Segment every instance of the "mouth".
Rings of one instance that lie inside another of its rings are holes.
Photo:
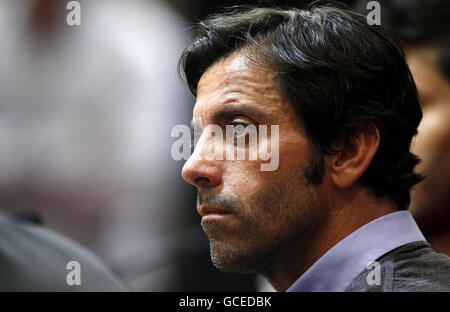
[[[197,210],[202,217],[201,223],[208,221],[216,220],[216,221],[224,218],[232,214],[229,209],[227,209],[216,207],[204,206],[200,206]]]

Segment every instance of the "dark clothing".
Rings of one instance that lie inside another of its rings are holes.
[[[361,292],[371,291],[404,292],[427,292],[431,291],[446,292],[450,292],[450,258],[446,255],[437,253],[427,242],[414,242],[398,248],[386,254],[376,261],[380,264],[381,272],[380,285],[369,285],[367,281],[369,270],[365,270],[358,275],[346,289],[346,291]]]
[[[127,288],[92,254],[77,244],[40,226],[24,222],[20,222],[0,213],[0,291],[123,291]],[[72,261],[77,261],[80,266],[80,285],[69,285],[66,278],[72,271],[73,267],[66,265]]]

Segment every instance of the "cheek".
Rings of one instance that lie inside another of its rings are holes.
[[[257,161],[249,161],[251,160],[239,161],[226,161],[225,169],[222,177],[223,181],[223,192],[233,194],[238,198],[247,206],[248,202],[252,200],[264,187],[265,179],[263,173],[260,169],[260,163]]]
[[[282,177],[290,176],[293,171],[299,171],[303,172],[303,169],[306,162],[307,161],[310,148],[308,144],[304,138],[300,137],[296,137],[295,139],[288,140],[284,140],[280,142],[279,155],[279,163],[278,176]]]
[[[269,161],[255,160],[234,160],[224,161],[224,169],[222,177],[223,183],[223,192],[228,192],[233,194],[244,202],[246,206],[256,199],[261,197],[277,188],[287,182],[285,181],[292,176],[293,171],[297,172],[296,176],[302,173],[304,164],[306,160],[308,145],[306,139],[297,134],[292,135],[292,131],[279,139],[278,152],[279,165],[275,171],[267,171],[261,170],[261,164]],[[300,176],[295,180],[300,182],[302,177]]]

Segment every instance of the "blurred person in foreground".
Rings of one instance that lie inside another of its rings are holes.
[[[412,171],[420,160],[409,149],[422,116],[415,85],[398,42],[382,26],[368,26],[365,17],[340,8],[317,6],[307,10],[256,8],[235,8],[198,23],[195,40],[183,53],[180,64],[190,89],[197,96],[193,112],[193,126],[198,135],[193,153],[184,166],[182,173],[184,179],[198,189],[197,211],[202,215],[202,225],[210,240],[211,258],[216,267],[227,272],[258,272],[265,276],[276,291],[450,291],[450,259],[445,255],[436,253],[426,241],[407,208],[410,201],[410,188],[422,179]],[[256,160],[248,160],[251,151],[279,150],[279,163],[275,170],[263,171],[262,167],[273,161],[261,156]],[[258,145],[251,143],[249,131],[262,125],[279,127],[279,137],[258,132]],[[371,268],[378,265],[380,280],[371,282]],[[232,156],[244,149],[246,159],[237,161]],[[235,143],[243,138],[248,141],[242,147]],[[218,128],[228,135],[226,139],[221,136]]]
[[[56,148],[50,148],[56,137],[64,136],[64,127],[68,127],[68,120],[61,118],[63,107],[68,101],[58,94],[64,87],[73,83],[58,64],[62,59],[53,49],[66,52],[63,47],[69,45],[65,40],[65,3],[58,1],[41,0],[37,1],[2,1],[0,5],[0,36],[2,43],[0,51],[0,180],[0,233],[0,291],[125,291],[128,287],[114,275],[100,259],[81,245],[41,225],[42,211],[46,222],[48,208],[54,205],[67,214],[70,201],[65,202],[59,191],[64,188],[64,182],[49,183],[50,177],[56,175],[61,150],[67,150],[62,140],[55,144]],[[23,215],[29,217],[31,212],[36,217],[34,222],[18,216]],[[70,96],[70,92],[65,91],[63,96]],[[65,59],[66,70],[70,67]]]
[[[411,71],[418,90],[420,103],[423,113],[423,117],[418,129],[418,133],[412,145],[412,151],[422,159],[416,170],[427,178],[412,189],[410,208],[425,236],[436,250],[450,255],[450,17],[450,2],[446,0],[418,1],[412,0],[379,1],[381,9],[381,23],[391,29],[403,43],[407,62]],[[357,2],[355,6],[357,10],[362,13],[367,12],[367,0]]]
[[[179,18],[162,0],[80,0],[81,25],[69,26],[66,22],[68,1],[54,0],[32,0],[28,1],[2,0],[0,4],[0,181],[0,210],[15,215],[31,212],[39,214],[45,227],[68,237],[96,254],[135,290],[172,290],[177,288],[178,277],[175,251],[179,248],[177,238],[186,226],[178,208],[189,190],[179,175],[181,164],[176,166],[167,153],[170,149],[170,131],[173,125],[188,122],[191,99],[174,69],[187,37]],[[51,258],[58,249],[42,248],[37,241],[35,248],[22,255],[40,251],[42,257],[35,257],[41,264],[34,265],[39,272],[49,272],[44,265],[53,265],[52,261],[44,261],[46,253]],[[80,261],[83,287],[88,285],[88,265]],[[28,281],[21,275],[15,275],[18,283]],[[58,263],[54,270],[69,271]],[[38,290],[47,290],[44,282]],[[60,282],[66,284],[65,276]]]
[[[9,217],[0,212],[0,291],[92,291],[98,292],[109,291],[127,291],[127,286],[122,282],[93,254],[78,244],[43,227],[15,217]]]

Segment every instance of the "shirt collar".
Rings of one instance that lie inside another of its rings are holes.
[[[376,260],[385,254],[405,244],[417,241],[425,241],[425,239],[409,211],[399,211],[380,217],[361,227],[346,237],[329,250],[310,267],[287,291],[290,292],[304,292],[309,291],[322,292],[344,291],[345,289],[357,275],[363,271],[369,263]]]

